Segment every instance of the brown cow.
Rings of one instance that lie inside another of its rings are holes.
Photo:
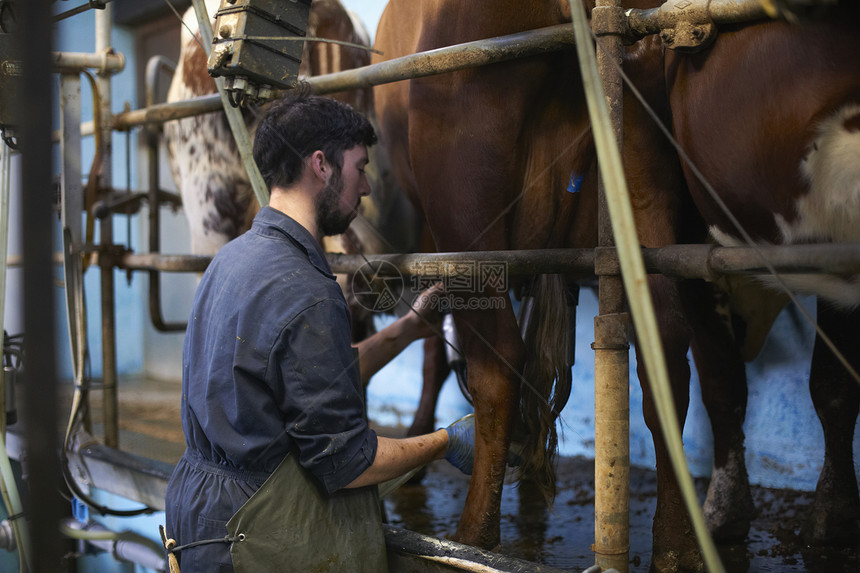
[[[673,131],[687,154],[754,242],[784,244],[860,242],[860,71],[855,64],[860,53],[860,5],[844,2],[798,24],[770,22],[722,27],[716,43],[706,51],[688,55],[666,52],[666,80],[670,91]],[[813,544],[855,543],[859,536],[860,503],[851,442],[860,404],[860,384],[817,336],[810,373],[812,399],[824,431],[824,465],[817,485],[814,505],[803,534]],[[745,536],[752,512],[743,453],[743,425],[747,391],[743,377],[727,375],[739,367],[710,352],[715,331],[691,320],[697,331],[693,349],[699,371],[720,378],[701,382],[715,437],[715,468],[705,508],[710,526],[723,537]],[[860,279],[855,275],[787,275],[782,278],[791,289],[818,294],[817,323],[856,371],[860,370]],[[743,243],[738,231],[685,162],[684,169],[691,193],[713,236],[726,246]]]
[[[596,215],[594,152],[575,54],[557,53],[376,88],[377,113],[402,186],[418,197],[439,250],[452,251],[594,246]],[[665,123],[672,126],[734,208],[750,206],[743,214],[759,240],[786,241],[790,235],[774,233],[783,225],[801,240],[847,240],[853,235],[828,235],[812,225],[821,207],[801,216],[805,205],[827,203],[808,184],[828,176],[838,145],[856,131],[857,73],[850,63],[857,55],[856,12],[806,28],[777,24],[728,27],[713,47],[697,55],[665,54],[659,38],[647,37],[627,50],[624,69]],[[649,278],[679,418],[683,426],[689,399],[689,366],[685,355],[692,344],[715,437],[715,473],[705,510],[711,527],[722,539],[746,535],[752,510],[743,458],[743,420],[746,397],[745,367],[731,334],[712,306],[709,287],[704,282]],[[469,385],[478,418],[475,470],[455,539],[491,549],[499,543],[499,510],[505,455],[517,414],[532,392],[534,356],[523,345],[510,306],[490,311],[461,310],[454,313],[468,362]],[[723,238],[731,233],[676,154],[629,93],[625,94],[624,160],[641,244],[648,247],[706,240],[707,225],[717,225]],[[375,45],[387,58],[569,21],[567,0],[489,1],[478,5],[450,0],[391,0],[380,22]],[[850,442],[857,414],[858,390],[817,344],[812,381],[814,400],[825,428],[826,458],[809,533],[818,541],[839,539],[841,529],[856,537],[858,498]],[[643,368],[644,411],[657,451],[658,505],[654,520],[652,569],[659,571],[698,571],[704,566],[668,458]],[[856,366],[858,359],[856,328],[822,304],[818,315]],[[851,214],[848,233],[857,233],[857,173],[848,169],[853,160],[839,160],[836,169],[850,185],[843,196]],[[795,100],[768,106],[768,91],[788,80]],[[659,1],[625,2],[626,7],[654,7]],[[822,43],[831,32],[837,41],[835,51]],[[821,370],[840,380],[828,383],[818,376]],[[553,445],[545,433],[534,447]],[[519,414],[525,420],[535,413],[528,407]],[[804,83],[814,69],[818,83]],[[722,95],[730,85],[731,105]],[[856,159],[856,142],[847,148]],[[561,371],[563,362],[549,367]]]

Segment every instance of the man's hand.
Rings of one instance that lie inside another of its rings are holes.
[[[474,463],[475,443],[475,415],[472,413],[462,418],[445,428],[448,434],[448,444],[445,456],[445,459],[465,474],[471,475]]]
[[[444,293],[443,284],[438,283],[427,289],[418,295],[413,302],[407,316],[413,324],[415,338],[424,338],[434,335],[440,335],[442,328],[442,316],[438,308],[438,297]]]

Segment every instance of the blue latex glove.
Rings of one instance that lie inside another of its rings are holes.
[[[445,428],[448,434],[448,444],[445,456],[445,459],[458,469],[467,475],[471,475],[473,469],[475,449],[475,415],[472,413],[462,418]]]

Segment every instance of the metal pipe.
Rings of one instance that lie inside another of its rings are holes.
[[[112,262],[119,268],[124,270],[139,271],[184,272],[202,273],[211,261],[211,257],[194,255],[170,255],[125,253]]]
[[[570,25],[562,24],[499,37],[474,41],[402,57],[351,70],[307,78],[313,92],[319,94],[335,93],[414,78],[477,67],[521,57],[574,48],[576,43]],[[161,122],[222,110],[222,103],[217,93],[178,102],[160,104],[119,114],[114,117],[114,128],[121,130],[148,123]],[[624,26],[625,36],[631,41],[653,33],[659,33],[664,26],[673,25],[676,19],[673,2],[667,2],[663,7],[648,10],[632,9],[623,12],[627,21]],[[767,17],[757,0],[712,0],[709,14],[715,22],[733,23]]]
[[[860,274],[860,244],[829,244],[753,247],[725,247],[691,244],[641,249],[647,271],[677,278],[700,278],[712,280],[721,275],[753,275],[767,272],[762,257],[779,272],[788,274],[807,273]],[[441,253],[351,255],[328,253],[327,260],[334,273],[343,274],[354,272],[363,265],[388,263],[379,270],[384,275],[386,268],[392,268],[402,276],[442,277],[447,276],[478,276],[480,263],[505,263],[508,276],[560,273],[584,278],[599,274],[614,274],[620,266],[615,249],[582,249],[551,249]],[[120,268],[128,271],[203,272],[211,260],[210,256],[123,253],[112,262]],[[10,267],[20,263],[18,258],[10,257]]]
[[[0,549],[3,549],[9,552],[15,551],[17,547],[16,537],[11,523],[8,519],[0,522]]]
[[[53,21],[57,22],[91,9],[102,9],[104,4],[113,1],[111,0],[88,0],[87,4],[83,4],[77,7],[58,14],[53,17]]]
[[[309,78],[308,82],[316,94],[326,94],[367,87],[404,80],[483,66],[519,58],[574,48],[574,33],[569,25],[563,24],[499,37],[474,41],[401,57],[365,67]]]
[[[100,265],[102,332],[102,386],[103,392],[104,434],[105,444],[111,447],[118,447],[119,438],[118,423],[117,366],[116,354],[115,294],[114,268],[109,265]],[[102,187],[112,187],[112,155],[111,86],[109,74],[102,72],[96,77],[101,99],[101,116],[103,125],[95,127],[102,130],[102,141],[103,149],[101,171]],[[110,49],[111,41],[112,5],[107,5],[104,9],[95,11],[95,28],[96,52],[106,52]],[[107,217],[100,222],[100,249],[109,250],[113,244],[113,224],[112,217]]]
[[[167,571],[167,565],[164,551],[153,541],[138,534],[129,531],[121,532],[115,532],[96,522],[83,523],[73,518],[68,518],[63,521],[64,531],[69,537],[81,540],[99,550],[111,554],[117,561],[135,563],[147,569],[162,572]]]
[[[115,53],[107,51],[103,51],[99,53],[55,52],[52,55],[54,71],[65,73],[79,72],[88,69],[93,69],[100,74],[108,74],[117,73],[123,71],[125,67],[125,56],[121,53]]]
[[[160,173],[159,150],[159,131],[157,126],[147,125],[144,130],[146,140],[148,164],[149,202],[148,216],[149,228],[149,253],[160,253],[160,212],[159,191]],[[149,311],[151,323],[155,329],[161,332],[177,332],[184,331],[186,327],[186,322],[165,322],[161,309],[160,272],[154,269],[149,271]],[[161,56],[156,56],[149,59],[146,70],[146,106],[152,105],[157,97],[159,72],[164,69],[174,73],[176,67],[174,63]]]
[[[684,502],[701,546],[706,568],[715,573],[724,571],[713,542],[707,530],[686,463],[678,420],[671,394],[670,384],[659,330],[635,226],[634,217],[619,151],[612,137],[612,127],[600,80],[595,79],[599,74],[583,6],[576,0],[570,0],[571,11],[577,14],[573,19],[578,39],[578,55],[593,133],[598,154],[600,174],[606,178],[607,203],[612,217],[612,228],[623,269],[622,276],[627,300],[634,318],[633,323],[637,336],[639,356],[648,374],[648,382],[659,414],[661,427]]]
[[[628,340],[629,316],[624,310],[625,295],[619,268],[615,273],[598,274],[598,314],[594,320],[595,377],[595,509],[594,542],[595,563],[603,569],[613,568],[623,573],[628,571],[629,551],[629,348]],[[612,133],[620,154],[623,138],[623,84],[616,66],[621,64],[624,49],[621,36],[616,33],[606,33],[598,38],[600,49],[596,50],[596,61],[608,110]],[[614,248],[615,242],[606,194],[606,182],[602,168],[598,173],[598,243],[601,248]],[[610,23],[609,30],[618,30],[624,20],[619,0],[597,0],[592,16],[592,25],[596,27],[601,18]]]
[[[680,3],[675,0],[669,0],[657,8],[645,9],[630,9],[625,12],[630,33],[637,39],[675,26],[683,14],[699,11],[703,16],[717,23],[738,23],[752,21],[768,17],[763,4],[758,0],[695,0],[684,4],[683,9],[675,6]]]
[[[496,38],[475,41],[403,57],[351,70],[326,75],[307,78],[313,92],[319,94],[328,94],[408,79],[470,68],[573,47],[573,35],[568,25],[558,25]],[[161,122],[221,110],[221,101],[218,93],[173,103],[156,105],[116,115],[114,119],[114,127],[119,130],[152,122]]]

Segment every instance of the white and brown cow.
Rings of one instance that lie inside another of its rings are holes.
[[[254,196],[224,112],[214,112],[165,123],[164,134],[173,178],[181,194],[184,211],[189,223],[192,253],[200,255],[213,255],[226,243],[248,229],[259,206]],[[402,252],[414,249],[419,225],[409,202],[392,183],[382,146],[373,146],[368,172],[373,192],[363,199],[360,215],[344,235],[326,238],[326,249],[331,252],[360,253]],[[207,60],[199,41],[197,19],[192,8],[184,14],[179,63],[168,93],[168,102],[180,101],[216,92],[216,85],[207,70]],[[371,41],[363,23],[336,0],[313,0],[306,35],[369,46]],[[299,74],[304,78],[364,66],[370,63],[370,51],[337,44],[307,41],[305,45]],[[363,89],[331,95],[336,99],[346,102],[375,122],[372,89]],[[372,323],[359,306],[352,304],[356,337],[365,336]],[[259,109],[243,109],[249,129],[253,132]],[[214,18],[220,0],[206,0],[207,11]],[[346,278],[340,281],[346,293]]]

